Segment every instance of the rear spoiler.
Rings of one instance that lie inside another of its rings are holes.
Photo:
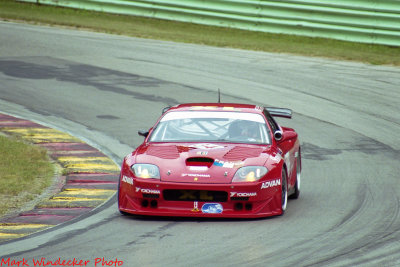
[[[278,117],[288,118],[291,119],[292,117],[292,110],[287,108],[283,108],[269,107],[264,108],[266,109],[271,116]]]

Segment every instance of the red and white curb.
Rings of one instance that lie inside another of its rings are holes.
[[[77,217],[101,205],[113,196],[116,192],[120,167],[99,150],[68,134],[30,121],[4,114],[0,114],[0,132],[10,136],[16,136],[26,141],[43,147],[47,149],[50,157],[62,167],[62,173],[53,186],[52,194],[47,198],[43,199],[37,203],[33,209],[11,216],[0,217],[0,242],[21,237],[49,228]]]

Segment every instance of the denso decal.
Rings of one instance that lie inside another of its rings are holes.
[[[281,183],[280,179],[278,179],[274,180],[265,182],[262,183],[261,188],[262,189],[270,188],[271,187],[280,186],[281,184]]]
[[[133,185],[133,178],[128,177],[124,175],[122,178],[122,181],[127,183]]]
[[[257,196],[257,193],[255,192],[231,192],[230,195],[231,199],[233,197],[248,197]]]
[[[217,214],[222,213],[223,209],[222,205],[218,203],[207,203],[203,205],[201,210],[203,214],[204,213],[213,214]]]
[[[160,194],[160,190],[154,189],[145,189],[137,187],[136,188],[136,192],[140,192],[139,191],[142,193],[153,194]]]

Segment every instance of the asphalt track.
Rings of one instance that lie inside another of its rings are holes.
[[[376,66],[280,54],[273,54],[131,38],[103,34],[10,23],[0,23],[0,111],[34,121],[68,133],[99,149],[118,163],[142,140],[136,133],[138,129],[148,129],[166,105],[198,101],[208,102],[217,100],[216,90],[221,88],[223,102],[250,102],[267,106],[291,107],[295,112],[293,120],[281,120],[282,124],[295,128],[300,134],[303,152],[302,192],[299,199],[289,201],[287,213],[281,217],[253,220],[215,220],[123,217],[118,212],[114,198],[98,209],[70,222],[30,236],[0,245],[1,259],[26,260],[31,267],[37,259],[89,261],[86,266],[106,266],[117,261],[125,266],[400,266],[400,218],[399,214],[400,180],[400,134],[400,68]]]

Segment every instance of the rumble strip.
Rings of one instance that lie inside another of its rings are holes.
[[[0,114],[0,132],[8,136],[15,136],[27,142],[46,148],[51,159],[61,166],[61,170],[45,197],[36,202],[33,208],[21,212],[17,214],[8,214],[0,219],[0,242],[25,236],[54,226],[72,219],[87,212],[104,203],[114,195],[117,189],[119,166],[97,149],[66,133],[26,120],[3,114]]]

